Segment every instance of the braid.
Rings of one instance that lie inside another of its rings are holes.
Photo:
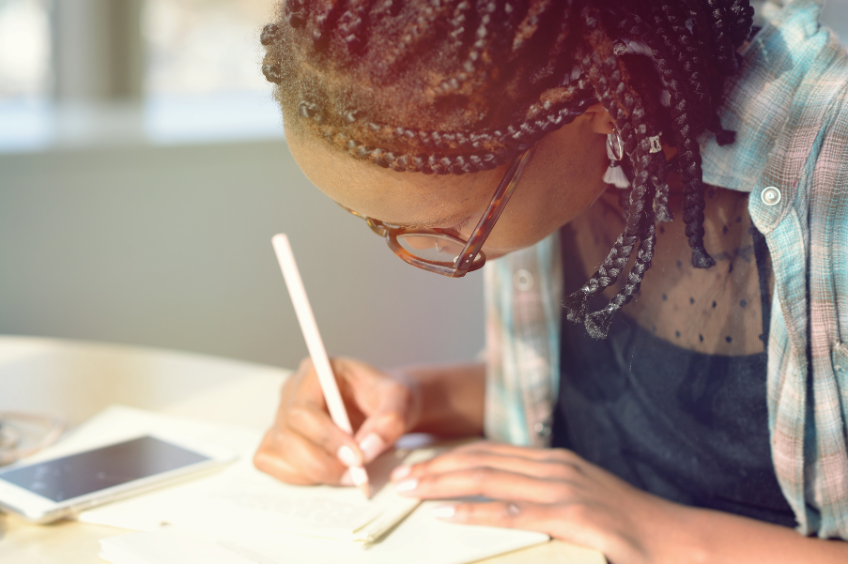
[[[749,35],[753,23],[754,9],[749,3],[743,0],[733,0],[729,10],[732,15],[733,19],[731,23],[731,36],[734,47],[738,48],[745,42]]]
[[[613,48],[604,38],[598,18],[587,9],[586,21],[589,37],[589,50],[583,57],[583,67],[588,69],[588,78],[594,82],[602,103],[619,124],[620,132],[625,152],[630,155],[635,174],[632,185],[625,229],[616,241],[607,257],[598,270],[583,287],[566,298],[563,303],[570,321],[585,322],[590,335],[595,336],[589,318],[585,316],[589,300],[616,282],[621,272],[629,260],[638,238],[642,233],[645,214],[654,215],[648,208],[651,157],[647,136],[637,137],[635,132],[649,127],[644,120],[646,113],[636,91],[627,92],[618,61],[613,55]],[[601,53],[608,55],[605,61],[601,61]]]
[[[339,20],[338,29],[348,49],[351,53],[355,53],[363,48],[365,41],[367,11],[371,0],[350,0],[348,6],[348,10],[343,13]]]
[[[736,53],[731,34],[732,31],[723,5],[720,0],[704,0],[709,7],[709,15],[712,21],[713,42],[718,51],[717,62],[719,70],[726,75],[734,74],[738,69],[738,65],[736,57]]]
[[[697,124],[688,100],[686,84],[682,82],[681,76],[670,59],[664,55],[670,51],[661,49],[654,38],[647,39],[654,52],[654,58],[659,67],[671,96],[671,112],[676,128],[680,159],[680,170],[684,188],[684,221],[686,225],[685,231],[692,251],[692,265],[696,268],[708,268],[716,264],[705,249],[703,244],[704,188],[702,181],[701,159]],[[670,44],[670,40],[665,35],[666,29],[660,16],[654,19],[659,38],[666,37],[665,42]]]
[[[624,286],[607,306],[587,316],[585,323],[586,329],[591,338],[602,339],[607,337],[609,329],[613,316],[639,292],[645,272],[650,268],[656,242],[656,225],[652,222],[647,225],[647,233],[643,238],[635,262],[628,275],[627,280]]]
[[[732,143],[733,133],[722,129],[718,114],[724,77],[738,69],[736,50],[748,36],[753,12],[747,0],[655,0],[651,2],[601,1],[599,7],[587,0],[281,0],[276,21],[263,29],[259,40],[267,48],[261,71],[275,86],[275,97],[293,119],[286,127],[301,127],[351,156],[396,171],[429,174],[466,174],[493,169],[506,163],[551,132],[577,119],[590,105],[600,102],[615,121],[625,154],[622,165],[631,181],[630,191],[621,191],[626,226],[589,281],[563,301],[569,320],[584,323],[590,336],[605,337],[613,315],[632,299],[652,261],[656,240],[656,221],[671,221],[665,155],[655,149],[660,136],[677,149],[684,196],[683,220],[694,266],[705,269],[714,262],[704,248],[704,195],[699,137],[706,129],[715,132],[718,143]],[[602,310],[588,313],[590,299],[616,284],[632,260],[632,265],[614,298]]]
[[[284,18],[291,28],[295,29],[303,26],[306,16],[302,0],[287,0],[285,3]]]
[[[312,15],[314,16],[311,22],[312,26],[311,31],[313,45],[316,51],[323,50],[329,41],[330,35],[338,20],[339,16],[339,0],[324,0],[323,5],[321,10],[316,10]]]
[[[685,24],[686,19],[680,6],[674,2],[670,4],[652,5],[654,12],[654,19],[659,27],[659,35],[666,51],[677,54],[677,66],[680,72],[685,78],[694,99],[696,108],[700,108],[699,117],[699,125],[703,126],[709,119],[712,102],[706,81],[704,61],[700,57],[693,38]]]
[[[467,0],[461,0],[456,6],[448,23],[449,29],[448,34],[450,38],[450,48],[455,52],[459,52],[463,45],[466,39],[466,33],[469,20],[469,15],[471,8],[471,3]]]
[[[412,56],[416,53],[416,49],[435,34],[436,28],[433,24],[437,17],[446,13],[450,3],[446,0],[435,0],[426,5],[401,29],[393,50],[388,50],[381,62],[384,66],[383,72],[386,78],[390,78],[395,74],[397,67],[406,61],[408,57]]]
[[[543,0],[530,7],[522,21],[518,24],[511,48],[513,57],[517,56],[528,43],[532,40],[540,26],[542,20],[554,6],[553,0]]]

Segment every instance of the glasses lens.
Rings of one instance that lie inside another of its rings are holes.
[[[423,260],[432,262],[453,263],[463,250],[465,243],[447,234],[435,233],[402,233],[397,236],[397,243],[409,253]]]

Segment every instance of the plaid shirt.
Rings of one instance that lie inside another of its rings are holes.
[[[773,465],[784,495],[795,512],[800,534],[848,539],[848,277],[848,54],[833,34],[817,24],[822,0],[795,0],[782,8],[772,1],[763,12],[769,22],[746,49],[740,74],[728,85],[722,114],[724,127],[738,131],[735,144],[721,148],[711,139],[703,147],[704,179],[708,184],[749,192],[749,214],[767,241],[776,278],[768,343],[767,396]],[[552,412],[557,396],[562,277],[557,233],[534,246],[490,263],[484,270],[487,323],[486,433],[491,438],[540,448],[549,444]]]

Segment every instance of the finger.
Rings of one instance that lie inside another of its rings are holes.
[[[532,460],[549,461],[555,461],[578,465],[584,460],[572,451],[564,449],[534,448],[519,446],[503,443],[488,441],[478,441],[455,448],[454,452],[486,452],[519,457]]]
[[[354,439],[334,423],[327,412],[314,406],[305,403],[290,405],[287,410],[285,421],[287,427],[321,449],[328,455],[334,457],[347,467],[364,465],[364,458],[359,447]]]
[[[444,474],[432,474],[404,479],[395,485],[396,491],[401,495],[423,499],[431,499],[482,496],[498,500],[511,500],[515,499],[540,503],[570,497],[571,485],[567,482],[542,478],[537,478],[518,473],[485,467],[478,467]]]
[[[370,462],[384,452],[404,434],[405,424],[400,413],[393,411],[377,413],[368,417],[357,432],[355,437],[366,463]]]
[[[534,530],[551,534],[557,527],[558,521],[553,514],[552,507],[545,504],[530,503],[517,501],[500,501],[496,502],[470,503],[462,503],[441,505],[434,508],[431,514],[441,520],[465,524],[530,530]]]
[[[366,417],[355,434],[355,439],[359,445],[366,463],[371,461],[384,452],[406,432],[414,396],[408,387],[367,365],[350,359],[333,359],[333,368],[338,378],[346,384],[346,390],[354,404]]]
[[[536,459],[484,449],[475,450],[469,449],[459,449],[441,455],[432,459],[407,468],[401,467],[395,470],[391,476],[394,481],[405,478],[418,478],[430,474],[442,474],[484,467],[516,473],[538,478],[566,480],[576,480],[579,473],[575,466],[554,458]]]
[[[335,458],[293,433],[287,432],[278,432],[272,429],[264,437],[253,459],[254,464],[259,470],[288,483],[303,485],[322,484],[339,484],[346,467]]]

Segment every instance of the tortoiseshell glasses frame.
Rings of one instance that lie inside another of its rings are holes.
[[[419,268],[453,278],[459,278],[479,269],[484,265],[486,258],[482,248],[518,184],[523,173],[535,150],[534,146],[520,154],[512,161],[486,209],[471,235],[466,242],[454,229],[408,227],[390,224],[364,216],[345,207],[347,211],[365,220],[372,231],[385,239],[391,250],[400,258],[409,264]],[[436,260],[432,257],[438,254],[453,260]]]

